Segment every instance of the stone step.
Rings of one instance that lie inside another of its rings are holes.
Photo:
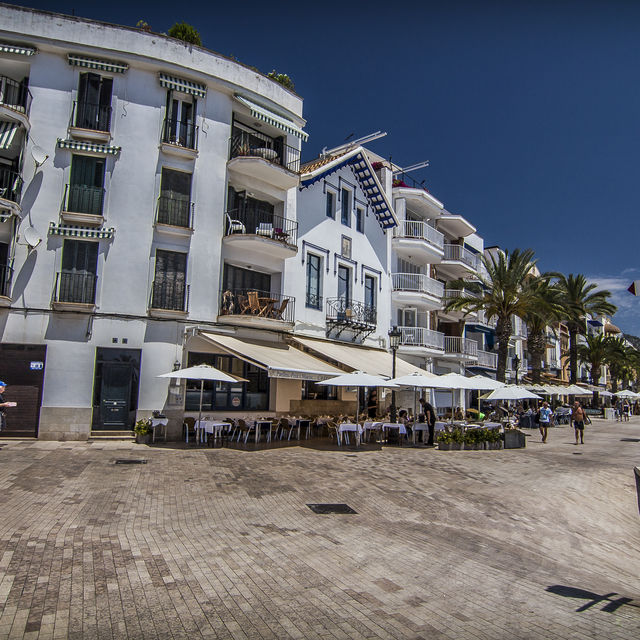
[[[131,441],[135,440],[135,435],[133,431],[92,431],[90,434],[89,440],[103,441],[106,440],[120,440]]]

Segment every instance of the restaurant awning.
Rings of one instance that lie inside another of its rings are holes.
[[[353,345],[326,340],[293,336],[293,340],[311,351],[319,357],[327,358],[340,363],[354,370],[358,370],[373,375],[384,376],[388,378],[392,376],[393,366],[392,362],[393,358],[392,354],[385,350]],[[435,375],[396,357],[396,378],[416,372],[428,376]]]
[[[266,107],[262,106],[243,96],[239,95],[235,95],[235,99],[245,106],[248,107],[252,116],[299,138],[303,141],[307,141],[309,135],[290,119],[275,113]]]
[[[267,371],[270,378],[281,378],[318,381],[338,375],[344,372],[331,365],[288,344],[282,343],[272,343],[248,341],[226,335],[220,335],[201,331],[198,335],[220,349],[224,352],[239,358]]]

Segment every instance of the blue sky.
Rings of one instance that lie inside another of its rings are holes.
[[[640,300],[625,292],[631,281],[640,278],[638,203],[640,97],[638,29],[640,22],[640,3],[631,1],[538,1],[360,2],[296,2],[188,3],[180,7],[172,3],[113,1],[81,4],[54,0],[15,3],[49,10],[78,15],[132,26],[144,18],[156,32],[164,32],[176,21],[186,20],[200,31],[204,46],[267,72],[273,69],[289,74],[304,100],[310,138],[303,151],[303,159],[311,159],[325,146],[336,146],[352,133],[356,138],[381,129],[389,135],[371,145],[373,150],[405,166],[428,159],[431,166],[414,173],[451,211],[468,217],[489,245],[535,249],[541,269],[583,274],[611,290],[620,309],[614,320],[624,331],[640,335]]]

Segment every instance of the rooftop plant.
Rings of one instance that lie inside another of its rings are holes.
[[[169,29],[168,34],[169,36],[187,43],[201,46],[202,44],[201,38],[199,32],[190,24],[183,22],[176,23]]]
[[[272,79],[279,83],[288,89],[294,90],[294,83],[290,77],[286,74],[278,73],[274,70],[273,70],[266,76]]]

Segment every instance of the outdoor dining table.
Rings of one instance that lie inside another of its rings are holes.
[[[398,437],[400,444],[402,440],[402,436],[406,436],[407,433],[405,425],[401,423],[383,423],[382,426],[383,434],[385,431],[398,430]]]
[[[261,437],[263,428],[267,430],[267,437],[266,441],[271,443],[271,435],[272,419],[257,419],[251,422],[251,426],[255,427],[255,442],[258,443]]]
[[[152,443],[155,443],[156,437],[156,432],[158,429],[162,429],[163,435],[163,439],[166,443],[166,433],[168,422],[168,418],[164,417],[158,417],[156,418],[151,418],[150,423],[152,430]]]
[[[381,429],[383,423],[379,421],[365,421],[363,425],[364,439],[367,443],[370,438],[370,432],[373,430],[377,430]]]
[[[227,422],[221,422],[209,420],[197,420],[194,426],[196,433],[196,444],[200,443],[204,443],[204,434],[209,433],[214,434],[214,438],[218,438],[226,428],[226,430],[231,429],[231,424]],[[188,430],[187,428],[186,441],[188,444]]]
[[[417,432],[429,432],[429,427],[428,423],[414,423],[412,426],[412,438],[413,444],[416,444],[417,438]],[[425,437],[423,435],[423,442],[425,441]]]
[[[337,437],[337,442],[340,447],[342,443],[342,433],[346,434],[350,432],[355,432],[356,446],[359,446],[361,441],[361,436],[363,432],[363,428],[361,425],[353,423],[342,423],[338,426]],[[349,436],[345,435],[345,439]]]

